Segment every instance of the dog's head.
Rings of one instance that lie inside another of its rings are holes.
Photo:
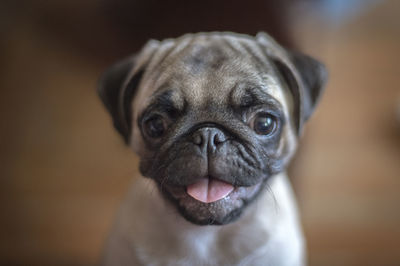
[[[176,207],[187,220],[197,224],[227,224],[239,216],[245,207],[255,199],[265,187],[269,177],[284,170],[293,154],[304,123],[312,113],[321,93],[326,74],[325,69],[319,62],[305,55],[289,52],[263,32],[254,37],[230,33],[201,33],[185,35],[181,38],[149,42],[140,53],[113,66],[103,76],[99,90],[100,96],[111,115],[115,126],[124,139],[140,155],[140,170],[143,176],[153,179],[161,191]]]

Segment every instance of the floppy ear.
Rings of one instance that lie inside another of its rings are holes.
[[[100,80],[97,91],[103,103],[110,114],[115,128],[121,134],[127,144],[129,142],[130,130],[130,122],[125,115],[130,114],[129,110],[124,110],[127,106],[124,100],[128,96],[133,97],[133,94],[141,78],[143,71],[134,74],[126,87],[128,75],[135,65],[135,58],[131,57],[115,64],[105,71]],[[131,95],[125,95],[129,91]],[[130,90],[124,88],[129,86]]]
[[[316,106],[319,101],[323,91],[325,83],[327,79],[327,72],[325,66],[321,63],[315,59],[306,55],[302,54],[298,52],[288,52],[290,58],[300,75],[304,87],[303,104],[303,115],[305,121],[309,119],[311,115],[314,111]],[[287,80],[290,74],[290,70],[282,65],[278,64],[278,68]]]
[[[114,126],[121,135],[126,143],[129,144],[132,127],[132,100],[139,86],[146,67],[159,43],[158,41],[152,40],[147,43],[139,54],[130,57],[115,64],[105,71],[100,79],[97,91],[101,99],[111,116]]]
[[[314,111],[321,97],[327,77],[327,72],[325,66],[318,61],[306,55],[296,52],[288,52],[289,59],[298,73],[296,76],[287,64],[277,58],[273,60],[278,70],[288,85],[292,93],[294,101],[297,120],[296,123],[299,134],[300,134],[305,123],[310,117]]]
[[[288,85],[293,97],[294,102],[295,122],[299,136],[301,134],[304,123],[308,120],[314,111],[321,97],[327,77],[327,72],[325,66],[317,60],[298,52],[288,51],[280,46],[270,37],[264,33],[259,33],[256,37],[258,42],[267,47],[267,54],[269,58],[271,58],[281,76]]]

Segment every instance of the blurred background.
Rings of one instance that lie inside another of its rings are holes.
[[[251,34],[261,31],[269,32],[285,46],[303,51],[325,62],[331,74],[323,100],[307,127],[297,156],[290,169],[301,211],[304,228],[308,243],[309,265],[400,265],[400,91],[399,87],[400,37],[400,0],[318,0],[200,1],[196,2],[147,0],[27,1],[13,1],[1,0],[0,5],[0,265],[96,265],[115,212],[130,184],[137,165],[137,157],[128,149],[112,127],[111,122],[95,92],[97,79],[103,70],[113,62],[136,51],[150,38],[176,37],[187,32],[226,30]]]

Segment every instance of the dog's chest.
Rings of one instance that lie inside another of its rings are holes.
[[[114,262],[110,265],[300,265],[302,254],[302,238],[297,221],[295,208],[286,178],[283,176],[275,179],[271,186],[272,193],[267,193],[236,222],[222,226],[199,226],[188,223],[172,208],[168,208],[162,198],[150,184],[141,180],[136,185],[121,210],[119,218],[111,237],[106,261]]]
[[[244,261],[252,262],[251,258],[266,251],[267,247],[266,243],[269,238],[268,233],[261,228],[254,228],[254,231],[249,227],[240,228],[239,226],[232,226],[228,228],[214,227],[204,227],[193,230],[187,231],[186,228],[173,234],[170,232],[163,232],[159,231],[157,234],[151,235],[147,234],[148,245],[141,245],[136,251],[138,259],[145,265],[244,265]]]

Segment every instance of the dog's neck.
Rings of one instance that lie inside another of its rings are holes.
[[[144,261],[151,261],[156,258],[168,258],[175,262],[185,259],[191,260],[206,261],[211,258],[230,257],[233,262],[244,259],[251,261],[251,257],[268,252],[268,248],[275,249],[277,244],[274,238],[278,241],[283,234],[292,234],[297,232],[289,232],[298,229],[296,207],[290,184],[284,172],[270,178],[267,188],[260,197],[247,208],[239,219],[233,223],[221,226],[199,226],[186,221],[169,202],[164,199],[154,183],[150,180],[143,178],[137,179],[122,208],[116,229],[116,234],[134,244],[136,256]],[[272,245],[264,245],[265,241]]]

